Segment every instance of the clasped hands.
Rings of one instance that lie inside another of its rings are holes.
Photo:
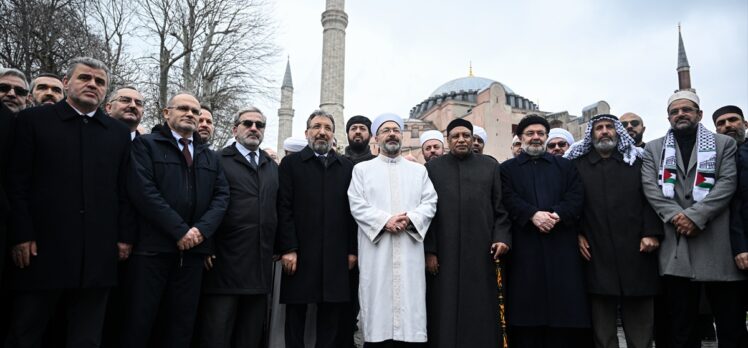
[[[560,220],[560,218],[558,214],[554,212],[538,211],[532,216],[531,220],[534,225],[543,233],[549,233],[555,226]]]
[[[410,223],[410,219],[408,217],[405,212],[399,214],[393,215],[387,222],[384,227],[385,231],[392,233],[396,233],[404,231]]]
[[[204,237],[196,227],[191,227],[188,231],[177,243],[178,249],[181,251],[185,251],[190,249],[198,245],[204,241]]]
[[[671,222],[675,227],[677,233],[682,235],[688,237],[694,236],[701,232],[701,231],[690,218],[689,218],[682,212],[677,214],[672,218]]]

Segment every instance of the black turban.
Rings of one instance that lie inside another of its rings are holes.
[[[371,132],[371,126],[372,122],[366,117],[361,115],[357,115],[352,117],[347,121],[346,126],[346,132],[348,132],[353,125],[356,124],[362,124],[366,126],[370,134]]]
[[[713,114],[713,121],[716,122],[717,118],[725,114],[732,113],[734,113],[740,115],[741,119],[744,119],[742,110],[738,107],[733,105],[728,105],[720,108],[716,110]]]
[[[543,117],[536,115],[529,115],[522,118],[519,123],[515,131],[515,135],[520,136],[523,132],[525,128],[531,125],[535,124],[539,124],[543,125],[546,131],[546,134],[550,132],[550,125],[548,121]]]
[[[447,129],[447,134],[448,136],[451,131],[451,130],[455,128],[460,126],[468,128],[472,135],[473,129],[473,124],[466,120],[461,118],[458,118],[453,120],[448,124]]]

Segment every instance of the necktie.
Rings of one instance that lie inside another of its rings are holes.
[[[185,138],[180,138],[179,141],[183,146],[182,152],[185,158],[188,167],[191,167],[193,161],[191,153],[190,154],[189,148],[190,140]]]
[[[317,157],[320,162],[322,163],[323,167],[327,168],[327,156],[326,156],[321,155]]]
[[[253,169],[257,169],[256,157],[256,153],[253,151],[252,150],[249,154],[250,158],[250,165]]]

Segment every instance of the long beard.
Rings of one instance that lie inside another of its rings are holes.
[[[387,154],[390,155],[394,155],[398,154],[401,148],[401,144],[399,142],[397,143],[391,143],[389,142],[384,144],[384,146],[382,146],[382,150]]]
[[[522,147],[523,151],[528,155],[532,157],[537,157],[541,155],[545,152],[545,147],[541,144],[524,144],[523,142]]]
[[[604,153],[608,153],[612,151],[616,148],[617,144],[617,139],[600,139],[602,140],[593,141],[593,147],[598,151]]]

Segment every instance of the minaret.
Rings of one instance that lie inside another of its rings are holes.
[[[284,140],[292,135],[292,129],[294,112],[293,105],[293,88],[290,65],[290,59],[289,57],[287,64],[281,89],[280,107],[278,110],[279,125],[278,130],[278,142],[277,153],[280,159],[283,157],[283,144]]]
[[[322,68],[320,99],[320,108],[334,116],[335,124],[335,136],[339,148],[345,147],[347,140],[343,113],[344,107],[344,83],[345,61],[345,32],[348,22],[348,17],[344,10],[344,0],[326,0],[326,10],[322,14],[321,22],[323,27],[323,45]]]
[[[691,88],[690,68],[686,54],[682,37],[681,32],[681,27],[679,23],[678,28],[679,39],[678,56],[678,64],[677,68],[679,84],[679,90],[686,90],[690,91],[695,92],[695,89]]]

